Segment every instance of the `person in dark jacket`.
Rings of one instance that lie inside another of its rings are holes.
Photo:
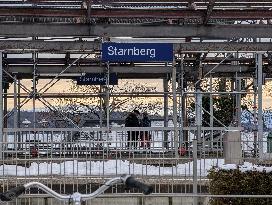
[[[143,131],[141,134],[141,147],[150,148],[151,135],[150,135],[149,131]],[[151,121],[148,116],[147,112],[144,112],[143,115],[143,117],[140,124],[141,124],[141,127],[151,127]]]
[[[140,127],[140,123],[138,117],[140,114],[141,113],[137,110],[132,111],[134,112],[129,113],[129,114],[125,120],[125,127]],[[128,148],[136,148],[137,146],[137,142],[139,135],[139,131],[135,131],[137,130],[133,131],[128,131],[128,145],[127,143]]]

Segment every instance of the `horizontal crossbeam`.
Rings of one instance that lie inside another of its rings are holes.
[[[271,38],[272,29],[272,25],[256,25],[252,24],[244,25],[246,24],[232,25],[161,25],[126,25],[114,24],[116,25],[108,24],[95,25],[79,24],[25,24],[3,23],[0,26],[0,36],[7,37],[31,37],[35,36],[40,37],[53,37],[76,36],[87,37],[96,36],[125,37],[171,37],[175,38],[188,37],[193,37],[219,39],[246,38]]]
[[[99,52],[101,49],[101,43],[93,41],[44,41],[40,40],[36,41],[19,41],[21,40],[8,41],[0,41],[0,50],[4,51],[8,53],[26,53],[34,51],[37,51],[45,53],[63,53],[67,52],[76,53],[86,53]],[[174,49],[176,53],[197,52],[258,52],[256,51],[263,52],[272,51],[272,43],[248,43],[226,42],[207,42],[203,43],[174,43]]]
[[[162,78],[166,77],[166,74],[172,74],[172,66],[126,66],[110,65],[110,69],[112,73],[117,73],[119,78]],[[240,76],[251,76],[255,69],[252,67],[244,65],[221,65],[214,69],[215,65],[204,65],[203,70],[204,75],[213,69],[213,76],[224,76],[235,77],[236,73]],[[59,77],[64,78],[71,78],[82,75],[85,73],[105,73],[105,66],[85,66],[81,65],[79,66],[71,66],[69,70]],[[39,74],[39,78],[49,78],[55,76],[63,70],[66,66],[54,65],[37,65],[37,71]],[[8,72],[17,74],[17,77],[23,76],[25,78],[31,78],[33,71],[33,65],[10,65],[6,68]],[[192,78],[197,75],[197,70],[193,67],[189,66],[185,66],[186,78]]]
[[[130,9],[92,9],[92,12],[88,13],[86,9],[63,9],[53,8],[49,9],[45,8],[21,7],[0,8],[0,16],[15,16],[48,17],[71,17],[92,18],[96,17],[107,18],[117,18],[121,17],[132,18],[144,18],[148,17],[153,18],[163,18],[178,19],[182,18],[193,19],[201,19],[205,16],[206,10],[176,9],[134,9],[136,10]],[[238,9],[228,10],[214,10],[210,17],[212,19],[228,19],[239,20],[268,19],[272,17],[272,10],[256,9],[246,9],[242,10]]]

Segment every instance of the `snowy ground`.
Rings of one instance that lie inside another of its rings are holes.
[[[55,163],[32,163],[30,167],[26,168],[21,166],[11,165],[4,165],[0,166],[0,174],[3,176],[26,176],[57,175],[74,176],[72,175],[81,176],[91,175],[102,176],[108,176],[113,175],[128,174],[148,176],[185,176],[189,177],[193,175],[193,162],[190,162],[171,167],[154,166],[150,165],[138,164],[123,160],[94,161],[79,162],[75,160],[73,161],[67,161],[59,164]],[[198,161],[197,169],[198,173],[198,176],[206,176],[208,171],[214,166],[221,166],[225,163],[223,159],[202,159]]]
[[[269,173],[272,172],[272,167],[268,167],[256,165],[253,164],[248,162],[244,162],[244,164],[239,166],[238,166],[234,164],[223,164],[219,166],[217,170],[233,170],[239,168],[239,169],[241,172],[254,171],[261,172],[265,172]]]

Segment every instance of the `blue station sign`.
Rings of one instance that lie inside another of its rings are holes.
[[[107,83],[107,74],[101,73],[88,73],[83,76],[77,77],[77,85],[106,85]],[[118,78],[116,73],[110,73],[109,80],[109,85],[118,85]]]
[[[159,62],[172,62],[173,58],[173,44],[165,43],[113,43],[107,42],[109,43],[103,43],[102,46],[102,61],[107,62],[148,62],[152,61],[154,62],[158,61]]]

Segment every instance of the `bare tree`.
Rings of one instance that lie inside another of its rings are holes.
[[[162,98],[153,98],[141,96],[142,93],[153,93],[157,92],[157,88],[149,85],[145,83],[140,84],[133,81],[122,81],[118,86],[109,86],[109,93],[112,95],[109,100],[109,110],[110,114],[114,112],[126,113],[132,111],[133,109],[137,109],[141,112],[145,111],[152,115],[161,113],[163,105],[163,101]],[[77,98],[67,98],[57,99],[55,102],[59,111],[63,113],[68,113],[72,115],[78,115],[78,113],[81,113],[81,119],[91,115],[95,117],[99,121],[101,117],[105,119],[107,107],[107,99],[105,91],[106,87],[101,86],[87,85],[78,85],[73,80],[69,89],[68,90],[69,93],[91,93],[96,95],[91,97]]]

